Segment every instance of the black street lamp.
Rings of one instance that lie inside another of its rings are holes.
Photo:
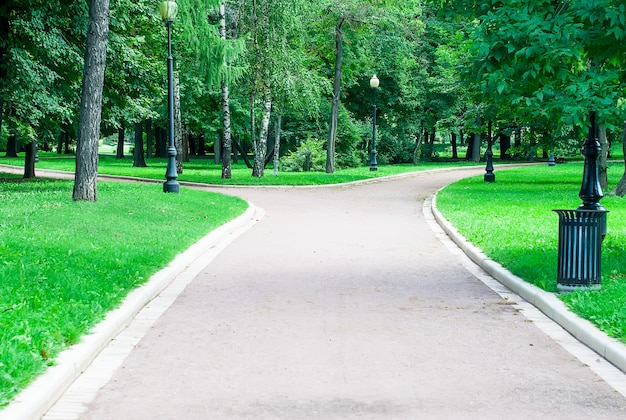
[[[484,182],[495,182],[495,177],[493,163],[493,155],[492,146],[493,142],[492,137],[492,122],[490,121],[488,125],[488,147],[486,153],[485,152],[486,158],[486,172],[484,175]]]
[[[168,34],[168,55],[167,59],[168,75],[168,131],[169,145],[167,151],[167,167],[165,176],[166,180],[163,185],[163,191],[167,193],[179,193],[180,184],[177,182],[176,159],[176,151],[174,137],[174,105],[173,82],[173,61],[171,43],[171,26],[176,16],[179,7],[175,1],[163,1],[160,8],[161,16],[167,28]]]
[[[370,156],[370,171],[377,171],[376,150],[376,96],[377,90],[379,86],[379,80],[375,74],[370,80],[370,86],[373,92],[373,117],[372,138],[372,142]]]
[[[597,159],[601,151],[601,147],[598,138],[598,127],[596,123],[596,114],[593,110],[590,114],[590,126],[588,135],[582,147],[581,153],[584,157],[584,162],[583,177],[579,196],[583,202],[578,209],[591,210],[605,210],[599,202],[604,196],[599,179],[599,174],[597,164]]]

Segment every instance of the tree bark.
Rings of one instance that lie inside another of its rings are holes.
[[[626,157],[624,163],[625,167],[624,174],[615,188],[611,193],[612,194],[622,197],[626,196]],[[622,137],[622,147],[625,157],[626,155],[626,120],[624,123],[624,129]]]
[[[331,104],[331,111],[328,135],[327,146],[326,173],[334,173],[335,169],[335,158],[336,138],[337,132],[341,90],[342,64],[343,47],[342,42],[343,38],[342,31],[343,25],[347,17],[342,16],[337,23],[335,30],[335,40],[336,48],[333,91],[333,96]]]
[[[125,128],[126,127],[122,126],[118,129],[118,137],[116,153],[116,159],[122,159],[124,158],[124,154],[125,132]]]
[[[479,162],[480,160],[481,137],[480,133],[475,133],[473,137],[472,143],[471,160],[473,162]],[[481,124],[481,119],[479,115],[476,120],[476,123],[479,127]]]
[[[143,132],[142,125],[140,122],[134,124],[134,139],[133,162],[133,167],[147,167],[145,160],[144,154],[143,139]]]
[[[282,112],[279,111],[277,117],[275,128],[274,154],[273,159],[273,175],[278,177],[279,170],[280,148],[280,142],[282,119]]]
[[[183,131],[180,95],[180,85],[178,73],[174,73],[174,78],[174,128],[174,140],[176,152],[176,170],[178,175],[183,174]]]
[[[232,175],[231,161],[232,147],[231,131],[230,108],[229,86],[226,82],[224,78],[222,78],[221,88],[222,90],[222,115],[223,135],[222,168],[222,179],[230,179]],[[221,0],[219,7],[219,21],[220,19],[219,32],[220,38],[225,42],[227,37],[226,33],[225,2]],[[226,66],[226,61],[222,64]]]
[[[272,103],[271,96],[269,89],[266,89],[262,112],[261,127],[255,151],[254,163],[252,176],[257,177],[262,177],[263,175],[267,150],[267,139],[269,131],[269,127],[271,112],[271,107]]]
[[[422,130],[420,130],[417,139],[416,137],[415,147],[413,153],[413,162],[414,166],[419,164],[420,156],[420,149],[423,139]]]
[[[32,141],[25,145],[25,153],[24,178],[29,179],[35,178],[36,174],[35,173],[35,166],[37,151],[37,146],[36,142]]]
[[[457,134],[453,132],[452,134],[451,132],[451,137],[452,155],[452,159],[458,159],[457,137]]]
[[[511,160],[511,155],[510,157],[509,151],[511,144],[511,138],[510,136],[503,133],[501,133],[500,136],[500,159],[503,160]]]
[[[102,94],[106,61],[106,49],[109,21],[109,0],[90,0],[89,7],[89,24],[85,56],[79,122],[79,135],[77,149],[75,179],[73,193],[73,200],[97,201],[98,142],[100,134],[100,128],[102,105]]]
[[[604,124],[600,124],[598,128],[598,140],[602,149],[598,158],[598,169],[600,185],[603,190],[608,190],[607,158],[608,152],[608,144],[607,137],[606,128]]]
[[[17,137],[15,134],[11,134],[7,139],[7,145],[6,150],[5,157],[18,157],[19,146],[18,145]]]
[[[146,139],[146,151],[147,157],[148,159],[152,158],[153,153],[152,146],[153,145],[152,140],[153,142],[152,135],[153,132],[152,127],[152,122],[149,118],[145,123]]]

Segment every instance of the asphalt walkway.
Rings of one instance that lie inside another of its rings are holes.
[[[609,419],[626,418],[626,398],[584,363],[577,359],[526,314],[524,304],[513,294],[497,293],[480,280],[481,271],[470,267],[434,230],[421,208],[436,190],[452,181],[481,171],[479,169],[423,173],[381,182],[317,188],[226,188],[218,191],[245,198],[262,210],[254,216],[260,220],[205,262],[200,259],[198,274],[186,282],[142,333],[135,334],[131,353],[121,355],[119,365],[93,393],[78,391],[68,404],[80,407],[77,419],[341,419],[492,418]],[[44,419],[72,418],[63,406],[56,406]]]

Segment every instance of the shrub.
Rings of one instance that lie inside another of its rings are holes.
[[[325,168],[326,153],[324,149],[325,141],[308,137],[295,151],[290,152],[285,156],[281,158],[281,166],[282,170],[289,172],[323,171]]]

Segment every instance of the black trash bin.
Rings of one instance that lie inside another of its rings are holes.
[[[606,232],[606,216],[607,210],[588,210],[579,209],[575,210],[553,210],[559,215],[559,233],[557,279],[557,288],[562,291],[570,291],[577,287],[598,288],[601,283],[601,245]]]

